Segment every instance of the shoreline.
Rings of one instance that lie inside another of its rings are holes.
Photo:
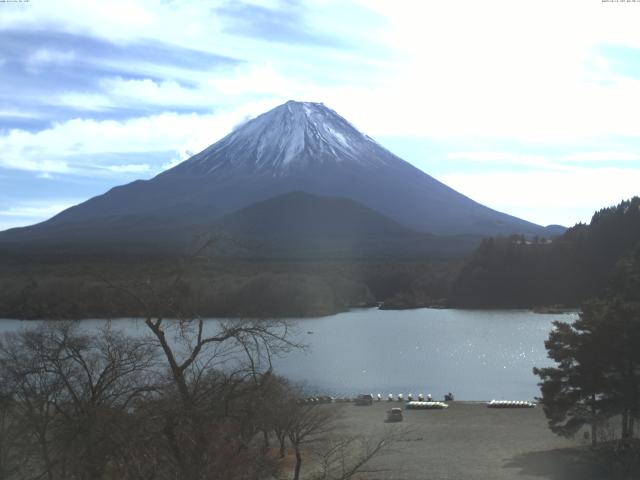
[[[249,321],[272,320],[282,320],[287,321],[302,320],[323,319],[345,313],[363,311],[374,311],[399,312],[421,310],[452,310],[468,312],[529,312],[539,315],[561,315],[576,314],[580,312],[580,308],[569,308],[558,310],[552,310],[540,311],[535,308],[493,308],[442,306],[422,306],[395,308],[385,308],[381,305],[374,306],[357,306],[329,313],[313,314],[260,316],[262,317],[236,315],[216,316],[201,315],[206,320],[244,320]],[[9,316],[0,318],[0,322],[5,321],[18,321],[22,322],[39,321],[83,321],[108,320],[112,321],[133,320],[140,320],[144,317],[120,315],[110,317],[106,316],[89,316],[62,318],[50,318],[34,317],[22,318]],[[167,317],[166,320],[176,320]]]

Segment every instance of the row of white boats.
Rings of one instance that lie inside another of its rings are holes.
[[[448,403],[436,401],[408,401],[405,405],[405,409],[425,409],[423,410],[432,409],[445,409],[449,407]]]
[[[395,398],[393,394],[388,394],[387,401],[396,401],[400,402],[405,401],[404,394],[400,392]],[[428,402],[432,402],[432,398],[431,394],[427,394],[426,397],[422,394],[418,394],[415,401],[423,402],[427,401]],[[414,401],[414,397],[412,393],[409,393],[406,398],[406,402],[410,402]],[[383,397],[380,393],[376,395],[376,400],[381,401]]]
[[[446,403],[450,399],[445,399],[445,402],[433,400],[430,394],[424,395],[420,394],[415,397],[411,393],[407,395],[405,400],[404,394],[401,393],[396,395],[390,394],[385,398],[389,402],[404,402],[407,409],[445,409],[450,406]],[[335,398],[328,396],[311,397],[301,400],[302,403],[329,403],[354,402],[358,403],[365,404],[368,398],[368,404],[375,402],[381,402],[383,398],[382,394],[372,395],[374,394],[360,395],[357,399],[347,398]],[[486,403],[487,408],[532,408],[536,407],[536,403],[531,401],[507,400],[494,400]]]
[[[375,401],[380,402],[384,399],[383,394],[368,394],[362,395],[362,394],[355,398],[347,397],[332,397],[326,396],[310,397],[303,400],[306,403],[330,403],[334,402],[339,403],[345,402],[349,403],[352,402],[357,402],[365,397],[371,403]],[[403,393],[400,393],[396,395],[390,394],[386,397],[386,401],[391,402],[410,402],[414,401],[423,402],[430,402],[434,403],[431,394],[424,395],[419,393],[415,398],[411,392],[405,397]],[[450,401],[451,399],[445,399],[445,401]]]
[[[537,405],[535,402],[527,401],[520,401],[498,400],[492,400],[486,404],[488,408],[533,408]]]

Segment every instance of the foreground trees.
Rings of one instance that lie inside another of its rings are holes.
[[[7,336],[0,341],[0,478],[95,479],[169,478],[173,479],[262,478],[275,471],[275,461],[257,446],[256,437],[260,430],[271,431],[274,418],[270,413],[272,384],[286,382],[261,369],[260,358],[267,354],[262,348],[275,348],[270,339],[259,335],[277,334],[274,325],[237,325],[221,324],[207,337],[204,333],[204,321],[186,325],[155,319],[154,328],[167,324],[155,339],[149,337],[131,338],[106,327],[97,334],[82,333],[77,324],[57,323]]]
[[[620,415],[620,437],[624,439],[634,436],[634,420],[639,414],[638,391],[640,384],[640,310],[619,300],[606,301],[595,301],[585,304],[578,320],[571,324],[555,321],[555,328],[545,343],[550,357],[557,363],[556,367],[534,368],[534,373],[540,377],[543,405],[550,427],[554,432],[564,436],[573,436],[586,425],[590,426],[592,444],[596,444],[598,437],[598,427],[605,420]]]
[[[154,359],[153,350],[144,342],[130,339],[106,329],[98,335],[84,335],[69,324],[58,324],[53,328],[44,328],[6,336],[0,343],[0,383],[2,387],[2,421],[0,436],[3,478],[103,478],[111,468],[122,463],[126,455],[125,447],[132,432],[131,412],[136,403],[148,397],[156,387],[154,378],[147,373]]]
[[[556,367],[534,368],[534,373],[540,377],[543,407],[552,431],[564,436],[572,437],[585,426],[589,427],[593,447],[602,441],[628,452],[640,452],[638,445],[638,421],[640,417],[640,288],[640,251],[636,250],[620,262],[608,296],[604,299],[584,303],[579,319],[572,323],[555,322],[555,327],[545,344],[550,358],[556,362]],[[603,428],[609,424],[613,425],[612,429]]]
[[[277,324],[234,323],[193,321],[188,323],[151,319],[158,335],[130,338],[107,326],[97,333],[81,329],[82,324],[58,322],[0,337],[0,479],[78,479],[147,479],[170,480],[225,479],[300,478],[304,458],[305,478],[345,480],[360,472],[371,459],[386,449],[401,432],[395,431],[376,438],[345,437],[337,430],[340,406],[300,401],[302,393],[270,370],[270,356],[292,344]],[[285,455],[295,456],[295,462],[280,462]]]

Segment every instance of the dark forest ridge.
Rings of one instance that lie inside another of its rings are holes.
[[[295,191],[350,200],[379,215],[380,223],[425,234],[482,236],[514,233],[545,236],[561,233],[562,227],[545,228],[486,207],[457,192],[396,156],[359,131],[337,113],[320,103],[290,101],[247,122],[219,141],[179,165],[148,180],[140,180],[118,187],[62,212],[49,220],[30,227],[13,229],[0,234],[0,241],[27,243],[34,241],[40,244],[72,242],[76,245],[86,243],[94,248],[102,242],[114,249],[121,245],[151,245],[169,248],[184,244],[195,232],[206,232],[228,214],[261,201]],[[376,240],[377,228],[370,232],[369,241]],[[364,225],[371,223],[368,219],[354,224]],[[268,225],[263,225],[263,233],[268,235]],[[328,225],[324,220],[318,219],[319,225]]]
[[[551,242],[539,241],[535,238],[530,241],[515,236],[485,239],[461,271],[452,288],[451,296],[452,304],[464,307],[501,308],[529,308],[539,306],[560,305],[576,307],[589,298],[603,295],[609,287],[621,292],[630,287],[620,280],[630,277],[625,272],[634,264],[640,264],[640,197],[634,197],[615,206],[604,208],[594,213],[590,224],[577,224]]]

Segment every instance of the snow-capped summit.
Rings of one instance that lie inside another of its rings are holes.
[[[126,242],[142,239],[153,242],[168,236],[167,232],[183,232],[196,225],[204,228],[234,212],[266,200],[284,195],[280,201],[267,203],[271,215],[287,216],[287,209],[274,213],[275,206],[298,201],[304,196],[287,196],[291,191],[318,196],[311,203],[326,203],[321,197],[341,197],[383,216],[401,226],[417,232],[437,234],[491,235],[516,233],[546,235],[543,227],[488,208],[457,192],[393,154],[359,131],[345,119],[323,104],[289,101],[245,123],[223,138],[179,165],[149,180],[140,180],[113,189],[59,214],[46,222],[11,233],[12,238],[27,239],[36,234],[41,238],[50,238],[55,229],[61,242],[72,232],[91,232],[99,225],[111,231],[129,232],[120,234]],[[309,213],[311,221],[336,209],[333,202],[332,208],[315,208],[315,214]],[[250,212],[266,211],[264,206]],[[365,212],[359,207],[352,211]]]
[[[345,119],[322,103],[289,101],[247,122],[222,139],[165,174],[177,174],[208,175],[224,169],[270,172],[275,175],[284,175],[298,169],[331,163],[352,162],[373,166],[383,164],[388,161],[387,156],[391,154],[359,131]]]

